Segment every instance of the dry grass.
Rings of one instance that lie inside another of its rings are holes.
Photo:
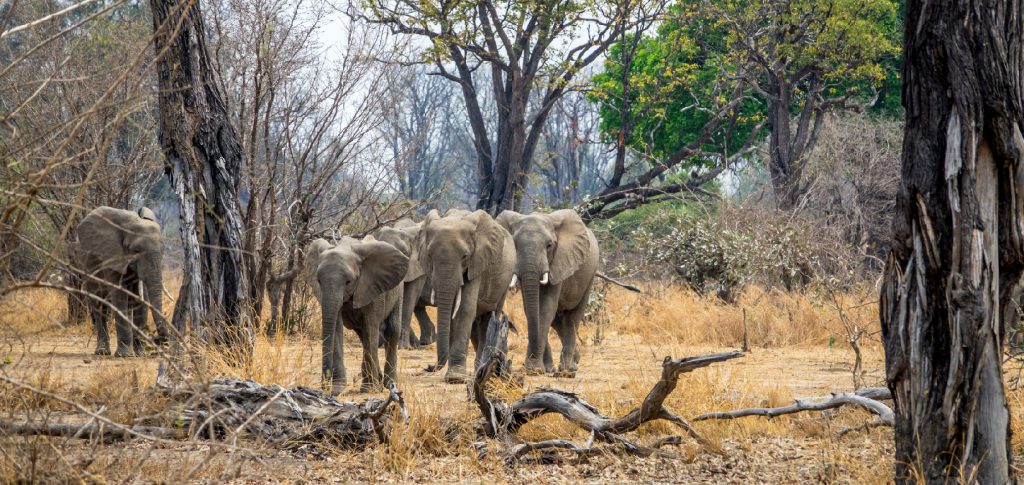
[[[256,454],[226,452],[206,445],[133,443],[98,446],[62,438],[0,438],[0,482],[81,480],[210,481],[280,481],[284,480],[556,482],[569,481],[801,482],[884,483],[891,474],[892,440],[886,428],[837,437],[838,430],[872,419],[864,411],[846,410],[827,418],[815,413],[768,420],[759,418],[695,423],[697,430],[727,455],[719,456],[690,441],[673,449],[681,458],[674,460],[603,455],[572,464],[506,466],[493,456],[479,459],[475,448],[477,411],[466,399],[465,387],[442,384],[441,374],[426,374],[422,369],[434,360],[433,348],[400,353],[400,382],[411,418],[394,426],[388,443],[361,452],[341,451],[323,460],[308,460],[254,443],[244,444]],[[852,354],[845,346],[835,308],[806,296],[750,289],[735,307],[699,297],[677,286],[652,287],[642,296],[610,288],[606,297],[612,323],[600,344],[593,342],[593,328],[581,329],[582,360],[576,380],[530,375],[524,388],[503,387],[495,394],[509,401],[542,385],[576,391],[609,416],[619,416],[637,406],[658,378],[662,358],[717,352],[738,347],[743,335],[743,308],[753,351],[744,358],[686,374],[666,405],[683,417],[739,407],[787,404],[794,397],[823,395],[832,390],[850,390]],[[75,401],[124,424],[156,413],[168,405],[149,389],[155,376],[156,359],[93,358],[89,326],[62,329],[63,297],[53,292],[35,289],[0,304],[0,342],[5,359],[0,374]],[[319,327],[314,326],[301,335],[256,338],[253,358],[241,367],[209,348],[196,353],[198,380],[227,375],[287,386],[316,386],[319,382]],[[24,389],[0,385],[0,418],[67,419],[71,407]],[[559,416],[546,416],[527,425],[520,433],[524,439],[570,438],[582,443],[588,437]],[[878,344],[868,342],[865,351],[868,385],[881,383],[883,365]],[[667,423],[648,423],[629,436],[642,444],[680,431]],[[1020,429],[1023,391],[1011,390],[1009,398],[1014,414],[1014,448],[1024,447],[1024,429]],[[357,377],[360,354],[355,336],[347,332],[345,358],[352,382]],[[874,307],[853,308],[863,295],[849,295],[848,314],[872,328]],[[520,364],[525,352],[525,325],[519,324],[523,334],[510,336],[510,354]],[[515,322],[524,322],[519,295],[512,295],[506,308]],[[351,385],[341,399],[363,399]],[[552,337],[556,356],[561,345]]]

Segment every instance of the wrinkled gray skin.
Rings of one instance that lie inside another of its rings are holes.
[[[524,215],[511,211],[503,211],[496,220],[511,233],[516,245],[516,270],[528,323],[528,344],[525,365],[527,373],[553,372],[553,365],[550,347],[547,337],[551,327],[555,329],[562,343],[558,376],[574,377],[579,359],[576,341],[578,326],[583,316],[593,280],[599,263],[599,247],[593,232],[586,227],[576,212],[571,210],[560,210],[547,214],[538,213]]]
[[[427,368],[430,373],[448,365],[445,381],[451,383],[465,382],[469,376],[466,366],[468,344],[471,338],[479,359],[482,344],[486,334],[489,312],[502,309],[506,293],[512,278],[515,250],[511,235],[481,209],[472,213],[452,212],[442,219],[434,210],[425,217],[417,243],[422,270],[429,275],[433,291],[432,301],[438,307],[437,330],[437,363]]]
[[[391,245],[368,237],[361,241],[345,236],[334,248],[326,240],[318,239],[312,242],[307,250],[304,265],[305,276],[321,306],[322,320],[322,373],[324,387],[330,386],[331,395],[338,395],[346,385],[346,374],[343,358],[343,326],[353,330],[359,336],[363,351],[361,392],[366,392],[394,382],[397,372],[397,347],[400,331],[402,280],[407,270],[408,258]],[[377,343],[380,332],[384,333],[386,361],[383,376],[378,361]]]
[[[97,338],[96,355],[110,355],[110,347],[107,321],[114,315],[117,343],[116,356],[124,357],[142,354],[147,317],[147,303],[152,307],[158,343],[168,338],[168,325],[162,314],[162,266],[163,244],[160,227],[152,211],[145,207],[136,212],[102,206],[89,213],[77,226],[77,241],[71,249],[76,266],[83,271],[83,290],[110,303],[125,317],[123,318],[108,305],[94,298],[89,298],[89,308]],[[141,281],[142,287],[142,300],[138,295]]]
[[[425,274],[420,264],[415,242],[422,224],[406,219],[397,222],[393,228],[385,227],[378,232],[377,239],[390,244],[398,249],[410,259],[408,269],[403,282],[402,317],[402,331],[399,343],[399,349],[408,349],[431,344],[436,340],[436,333],[434,325],[426,311],[426,306],[432,306],[429,300],[431,288],[429,284],[429,275]],[[411,320],[414,312],[419,323],[420,335],[417,339],[411,328]],[[379,345],[384,345],[382,340]]]

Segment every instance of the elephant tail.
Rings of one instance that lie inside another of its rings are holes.
[[[601,272],[597,272],[596,275],[597,277],[621,287],[627,290],[638,293],[643,293],[638,287],[621,282],[604,274]]]

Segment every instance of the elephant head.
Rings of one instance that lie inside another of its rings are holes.
[[[161,228],[151,210],[144,207],[135,212],[103,206],[96,209],[86,216],[77,228],[78,241],[76,251],[80,253],[76,257],[86,272],[97,273],[105,270],[114,271],[123,277],[133,272],[143,286],[145,299],[153,310],[153,317],[158,329],[165,328],[162,311],[162,296],[163,288],[162,267],[163,245]],[[127,288],[134,293],[136,288]]]
[[[498,216],[497,221],[511,233],[516,246],[517,259],[515,272],[522,290],[524,308],[528,321],[530,338],[537,341],[531,343],[531,348],[542,349],[547,335],[540,321],[539,288],[546,285],[557,286],[577,272],[591,250],[588,230],[576,212],[572,210],[561,210],[546,214],[523,215],[513,211],[505,210]]]
[[[334,310],[340,309],[342,303],[351,302],[353,308],[361,308],[374,301],[377,297],[401,283],[408,267],[408,258],[392,245],[370,238],[361,241],[345,236],[334,248],[326,240],[320,239],[313,241],[307,251],[305,268],[308,281],[321,301],[325,318]]]
[[[417,243],[419,257],[422,268],[429,276],[433,290],[431,301],[438,309],[437,319],[438,365],[443,365],[447,361],[453,314],[460,306],[463,285],[482,277],[490,262],[501,256],[506,232],[483,209],[471,213],[452,211],[445,217],[441,218],[436,211],[430,211],[424,220]]]

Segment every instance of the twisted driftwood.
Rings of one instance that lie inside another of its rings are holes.
[[[617,419],[610,418],[575,393],[549,388],[541,388],[509,404],[491,399],[486,394],[487,382],[504,361],[500,351],[484,355],[474,378],[472,393],[484,419],[483,431],[486,436],[511,441],[523,425],[536,418],[549,413],[558,413],[571,422],[591,433],[587,445],[581,446],[565,440],[554,440],[537,443],[516,443],[508,453],[508,459],[513,461],[534,450],[556,448],[573,450],[579,457],[606,450],[591,447],[594,440],[609,444],[611,448],[639,456],[648,456],[654,454],[669,455],[656,449],[664,444],[676,444],[681,440],[677,437],[658,441],[655,446],[640,446],[619,435],[636,429],[645,422],[661,419],[677,424],[693,438],[705,445],[710,445],[687,422],[664,407],[663,402],[677,386],[681,374],[719,362],[743,356],[740,351],[679,359],[665,358],[661,378],[653,387],[639,407]],[[502,318],[492,317],[485,349],[502,349],[502,342],[495,340],[507,336],[507,325],[503,332]]]
[[[841,430],[840,435],[850,432],[877,426],[893,426],[895,421],[894,411],[880,401],[893,399],[888,388],[875,388],[863,388],[852,393],[845,393],[833,394],[829,397],[817,400],[797,399],[792,405],[770,408],[748,408],[722,412],[704,413],[692,419],[695,421],[733,419],[750,416],[761,416],[771,418],[783,415],[809,411],[823,411],[846,406],[854,406],[866,409],[878,417],[877,421],[860,426]]]

